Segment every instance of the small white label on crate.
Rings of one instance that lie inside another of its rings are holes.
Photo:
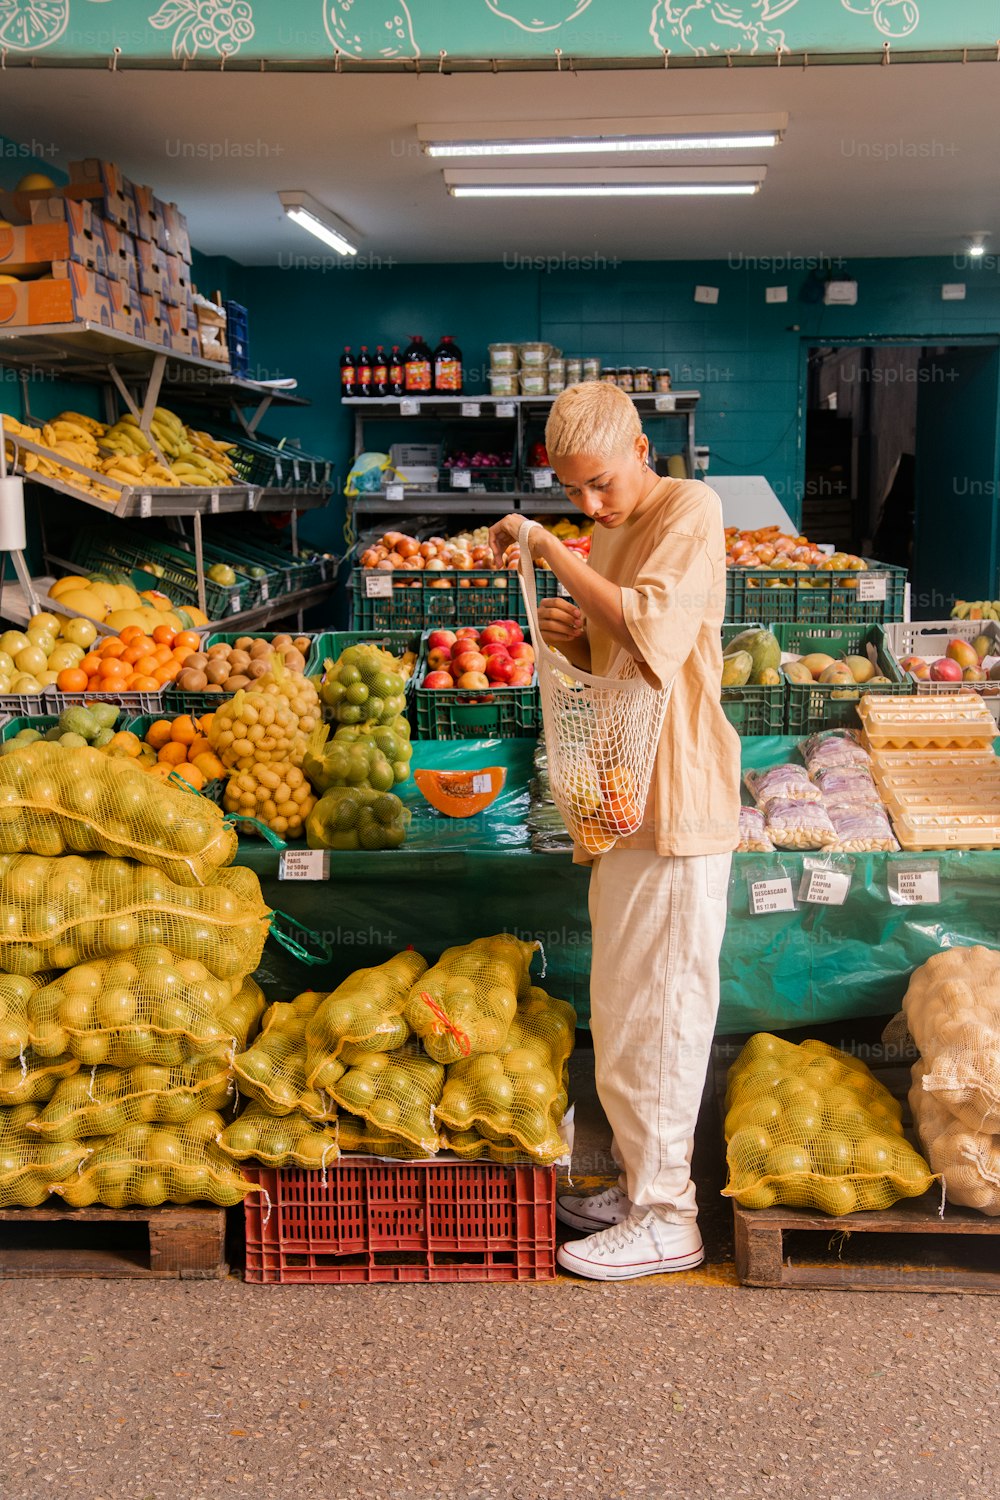
[[[750,887],[751,909],[754,916],[795,910],[795,906],[791,878],[780,878],[756,880],[751,882]]]
[[[676,399],[674,395],[670,394],[663,394],[655,397],[655,410],[658,412],[674,412],[676,408]]]
[[[218,492],[213,491],[210,496],[209,505],[210,514],[218,514],[220,507],[220,498]]]
[[[939,869],[935,864],[919,868],[890,868],[890,897],[894,899],[894,904],[907,905],[936,904],[940,902],[940,882]]]
[[[385,493],[386,500],[394,502],[403,500],[404,496],[404,484],[397,482],[386,484]]]
[[[497,418],[506,419],[513,419],[515,416],[515,408],[514,404],[510,402],[500,403],[498,402],[495,409]]]
[[[861,573],[858,579],[857,597],[859,602],[884,602],[887,597],[887,578],[885,574],[869,574]]]
[[[851,875],[846,871],[822,868],[805,869],[799,892],[799,899],[806,903],[833,906],[841,906],[845,904],[851,887]]]
[[[261,580],[261,585],[260,583],[262,600],[265,602],[269,602],[269,588],[266,580]]]
[[[330,852],[322,850],[298,850],[283,850],[279,856],[279,880],[324,880],[329,878],[330,864]]]
[[[537,490],[548,489],[552,489],[552,471],[549,469],[540,469],[535,471],[533,476],[534,488]]]
[[[365,578],[365,597],[370,598],[391,598],[393,591],[393,581],[390,572],[382,570],[368,573]]]
[[[456,489],[470,489],[472,476],[470,469],[459,468],[451,470],[451,488]]]
[[[153,507],[152,502],[152,497],[147,494],[142,494],[139,500],[139,514],[141,518],[148,518],[152,516]]]
[[[327,560],[321,558],[320,563],[321,578],[324,583],[328,580],[328,564]]]
[[[240,598],[239,594],[230,594],[229,599],[229,613],[232,615],[238,615],[240,611]]]
[[[479,418],[481,414],[481,407],[479,402],[463,402],[461,406],[461,413],[463,417]]]
[[[564,583],[557,580],[557,596],[563,598],[570,598],[571,596],[570,592]]]
[[[472,789],[474,795],[487,794],[492,790],[492,781],[489,773],[473,774],[473,784]]]
[[[418,416],[420,412],[420,402],[412,399],[402,399],[400,406],[400,414],[403,416]]]

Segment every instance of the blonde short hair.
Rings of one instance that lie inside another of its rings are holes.
[[[582,455],[611,458],[630,448],[642,434],[642,427],[635,405],[625,392],[609,382],[591,381],[568,386],[555,400],[546,425],[545,440],[548,456],[567,457]]]

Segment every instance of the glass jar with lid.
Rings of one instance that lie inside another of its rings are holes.
[[[618,371],[617,367],[604,367],[596,378],[604,382],[617,385],[618,381]]]
[[[634,391],[638,394],[647,394],[653,392],[653,375],[652,368],[645,366],[636,366],[634,373]]]
[[[585,381],[595,381],[601,379],[602,369],[601,360],[593,357],[585,357],[582,361],[582,379]]]
[[[670,392],[672,388],[671,376],[671,372],[669,368],[664,367],[657,369],[655,380],[655,388],[658,393],[663,393]]]
[[[618,367],[617,376],[617,383],[619,388],[631,395],[634,390],[634,368],[629,365]]]

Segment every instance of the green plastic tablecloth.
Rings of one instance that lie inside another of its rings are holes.
[[[542,941],[547,963],[546,987],[575,1004],[582,1026],[589,1023],[590,928],[587,913],[588,870],[573,865],[569,855],[532,853],[524,826],[534,740],[414,744],[414,765],[442,768],[508,766],[507,787],[491,808],[471,820],[447,820],[428,806],[411,783],[404,794],[415,815],[407,843],[400,851],[333,853],[328,882],[278,881],[278,853],[251,840],[241,843],[240,859],[259,874],[267,901],[323,937],[333,950],[332,962],[308,969],[269,941],[260,977],[273,995],[336,983],[356,968],[379,962],[410,943],[432,960],[446,947],[492,931],[507,930]],[[734,856],[727,930],[721,957],[722,997],[718,1028],[723,1033],[802,1026],[886,1014],[897,1008],[912,970],[945,945],[1000,945],[1000,852],[928,854],[939,873],[941,901],[935,906],[897,906],[888,899],[889,870],[914,858],[906,855],[854,856],[850,894],[844,907],[801,906],[794,911],[755,918],[750,912],[748,875],[788,873],[797,892],[805,855]],[[796,741],[778,737],[743,740],[745,768],[768,766],[788,757]]]

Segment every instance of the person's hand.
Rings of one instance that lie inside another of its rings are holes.
[[[585,633],[583,616],[580,610],[571,600],[563,598],[554,598],[538,601],[538,614],[541,633],[546,643],[555,648],[583,637]]]
[[[517,513],[509,513],[493,524],[489,532],[489,541],[497,567],[504,566],[504,555],[507,549],[518,541],[520,530],[525,521],[525,517]]]

